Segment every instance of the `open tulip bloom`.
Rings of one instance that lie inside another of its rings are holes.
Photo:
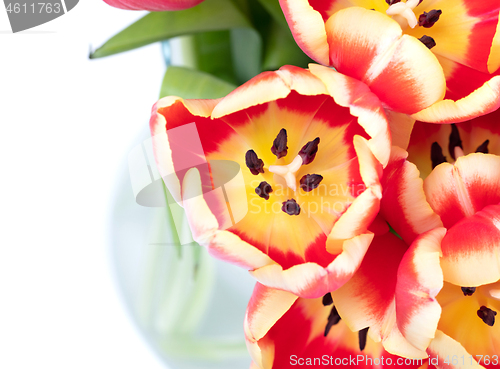
[[[412,115],[415,119],[437,123],[450,123],[468,120],[475,116],[496,110],[499,106],[498,94],[500,83],[500,77],[493,75],[500,66],[500,34],[497,30],[500,5],[499,1],[451,1],[409,0],[405,2],[388,0],[366,1],[345,1],[331,0],[319,1],[297,0],[279,0],[295,39],[304,52],[321,64],[333,66],[340,72],[364,82],[375,92],[388,108]],[[424,92],[417,90],[425,84]],[[419,98],[407,99],[408,95]]]
[[[322,76],[333,74],[339,79],[327,86],[309,71],[294,67],[284,67],[276,72],[266,72],[249,81],[221,100],[187,100],[171,97],[159,101],[153,109],[151,125],[158,168],[174,198],[184,206],[195,240],[207,247],[212,255],[247,268],[256,279],[267,286],[283,289],[305,298],[319,297],[338,288],[350,278],[359,266],[373,237],[367,227],[378,212],[381,193],[379,177],[389,157],[390,147],[389,126],[379,99],[364,86],[328,69],[321,72]],[[241,168],[243,181],[237,183],[233,180],[226,188],[226,195],[213,191],[214,174],[211,163],[215,160],[237,163]],[[188,139],[179,135],[180,129],[195,125],[201,145],[194,149]]]

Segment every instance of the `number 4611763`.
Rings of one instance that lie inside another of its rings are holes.
[[[48,14],[53,13],[59,13],[62,11],[60,3],[43,3],[33,3],[29,4],[23,3],[24,4],[18,3],[8,3],[6,9],[8,13],[14,13],[16,14],[23,13],[25,14],[30,13],[34,14],[37,13],[41,14],[42,13]]]

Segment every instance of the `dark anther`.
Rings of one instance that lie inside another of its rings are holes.
[[[439,19],[439,18],[443,11],[434,9],[429,12],[425,12],[419,16],[419,20],[418,24],[423,27],[425,28],[429,28],[433,26]]]
[[[369,328],[369,327],[363,329],[358,332],[359,344],[360,351],[362,351],[365,349],[367,341],[367,335]]]
[[[483,322],[489,326],[493,326],[495,322],[495,317],[497,314],[497,312],[488,308],[484,306],[480,306],[482,307],[477,311],[478,318],[479,316],[483,321]]]
[[[430,49],[437,45],[436,44],[435,40],[432,37],[425,35],[418,39],[429,49]]]
[[[312,162],[314,159],[318,150],[318,145],[320,141],[320,140],[319,136],[312,141],[310,141],[304,145],[298,154],[300,155],[303,161],[303,165],[306,165]]]
[[[461,137],[457,127],[456,124],[451,124],[452,131],[449,137],[449,144],[448,149],[451,156],[454,160],[456,160],[455,153],[455,147],[459,146],[462,150],[463,149]]]
[[[304,190],[305,192],[309,192],[317,188],[322,180],[324,179],[321,175],[313,174],[308,174],[303,176],[300,180],[300,188]]]
[[[337,310],[335,306],[333,306],[331,311],[328,317],[328,321],[325,328],[324,334],[325,338],[328,334],[330,330],[334,325],[338,324],[341,319],[340,315],[339,315]]]
[[[299,204],[293,199],[292,199],[282,202],[282,206],[281,210],[286,213],[290,215],[299,215],[301,210]]]
[[[480,146],[479,145],[475,152],[477,153],[481,153],[488,154],[489,152],[488,148],[489,140],[485,140]]]
[[[275,140],[273,141],[273,145],[271,148],[272,153],[277,156],[278,159],[287,155],[287,133],[285,129],[281,129]]]
[[[268,182],[264,181],[259,184],[259,185],[255,190],[256,194],[262,198],[263,198],[267,200],[269,199],[269,194],[274,191],[273,190],[271,186]]]
[[[394,4],[398,3],[402,0],[386,0],[386,3],[390,6]]]
[[[332,304],[333,303],[333,299],[331,293],[329,292],[323,296],[322,302],[324,306],[328,306]]]
[[[257,154],[252,150],[248,150],[245,156],[246,165],[250,170],[252,174],[257,175],[260,173],[264,173],[264,164],[262,160],[258,158]]]
[[[461,287],[462,293],[463,291],[464,296],[472,296],[476,290],[476,287]]]
[[[446,158],[443,154],[441,146],[436,142],[434,142],[431,147],[431,153],[432,169],[433,169],[438,165],[442,163],[447,162]]]

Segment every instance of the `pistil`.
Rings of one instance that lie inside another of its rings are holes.
[[[296,191],[296,178],[295,173],[299,170],[303,163],[303,160],[299,154],[290,164],[286,165],[273,165],[269,166],[269,172],[282,176],[285,180],[288,187],[295,191]]]
[[[392,16],[393,19],[398,22],[404,31],[408,26],[413,28],[419,23],[413,10],[420,2],[419,0],[408,0],[404,3],[402,2],[392,3],[389,7],[386,12],[387,15]]]

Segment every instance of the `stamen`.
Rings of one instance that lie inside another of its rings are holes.
[[[475,152],[477,153],[481,153],[488,154],[489,152],[488,148],[489,140],[487,139],[479,146],[478,147]]]
[[[275,140],[273,141],[273,145],[271,148],[272,153],[277,156],[278,159],[287,155],[287,133],[285,129],[281,129]]]
[[[455,160],[458,159],[457,158],[455,150],[456,147],[461,147],[459,148],[463,150],[462,141],[457,127],[456,124],[451,124],[452,131],[449,137],[449,144],[448,149],[450,154],[454,161]]]
[[[320,141],[320,140],[319,136],[312,141],[309,141],[309,142],[305,144],[299,152],[298,155],[301,156],[304,165],[310,164],[314,159],[318,150],[318,145]]]
[[[477,311],[478,318],[479,316],[483,321],[483,322],[489,326],[493,326],[495,322],[495,317],[497,314],[497,312],[484,306],[480,306],[482,307]]]
[[[257,154],[252,150],[248,150],[245,156],[246,165],[250,170],[253,175],[257,175],[260,173],[264,173],[264,169],[263,168],[264,164],[262,160],[258,158]]]
[[[321,175],[313,174],[308,174],[303,176],[300,180],[300,188],[304,190],[305,192],[309,192],[317,188],[322,180],[324,179]]]
[[[433,169],[438,165],[442,163],[447,162],[446,158],[443,154],[441,146],[436,142],[434,142],[431,147],[431,153],[432,169]]]
[[[281,210],[286,213],[290,215],[299,215],[300,213],[300,206],[296,201],[295,199],[290,199],[282,203],[282,207]]]
[[[323,296],[322,302],[324,306],[328,306],[332,304],[333,304],[333,299],[331,293],[329,292]]]
[[[435,40],[432,37],[425,35],[418,39],[429,49],[433,49],[432,48],[437,45],[436,44]]]
[[[328,321],[326,327],[325,326],[324,337],[326,337],[327,336],[329,332],[332,327],[340,322],[341,318],[335,306],[333,306],[331,311],[328,317]]]
[[[418,24],[423,27],[425,28],[429,28],[433,26],[439,19],[442,12],[443,11],[434,9],[429,12],[425,12],[419,16],[419,20]]]
[[[256,194],[262,198],[263,198],[266,200],[270,199],[269,198],[269,194],[274,191],[273,190],[271,186],[268,182],[264,181],[259,184],[259,185],[255,190]]]
[[[369,327],[363,329],[358,332],[359,344],[360,351],[362,351],[365,349],[367,341],[367,335],[369,328]]]
[[[472,296],[476,290],[476,287],[461,287],[462,293],[463,291],[464,296]]]
[[[281,176],[285,179],[287,186],[296,192],[296,179],[295,174],[300,168],[303,162],[302,157],[298,155],[290,164],[286,165],[273,165],[269,166],[269,171],[272,173],[277,174]]]

